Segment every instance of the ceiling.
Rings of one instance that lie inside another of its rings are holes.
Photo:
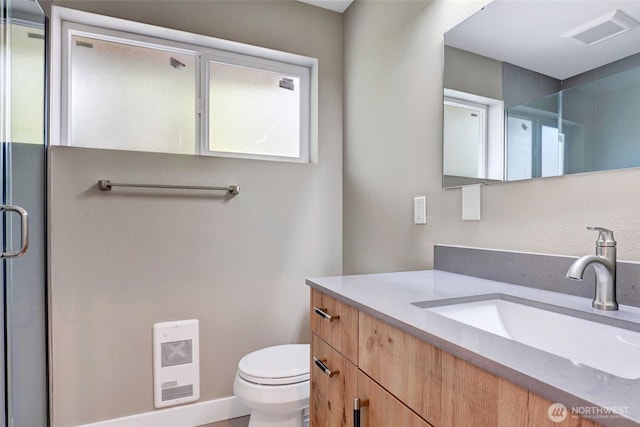
[[[327,9],[342,13],[349,7],[353,0],[297,0],[299,1],[316,6]]]
[[[640,22],[640,1],[634,0],[628,1],[609,0],[603,1],[577,0],[534,1],[528,0],[496,0],[445,34],[445,44],[451,46],[526,68],[562,80],[636,53],[640,52],[640,27],[595,44],[587,45],[562,35],[586,23],[616,10],[621,10],[634,19]]]

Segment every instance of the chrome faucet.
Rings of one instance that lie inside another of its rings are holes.
[[[568,279],[582,280],[585,269],[592,263],[595,271],[595,294],[592,306],[597,309],[609,311],[618,310],[618,304],[616,300],[616,243],[612,231],[604,228],[589,226],[587,230],[595,230],[600,233],[596,242],[596,255],[588,255],[577,259],[570,267],[566,275]]]

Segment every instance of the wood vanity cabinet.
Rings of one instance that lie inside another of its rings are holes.
[[[443,351],[390,325],[312,289],[311,302],[312,356],[321,363],[311,362],[311,427],[358,427],[353,425],[353,398],[368,399],[368,405],[361,409],[361,427],[469,427],[514,427],[564,426],[583,427],[596,427],[600,425],[588,419],[569,416],[561,423],[553,423],[547,414],[551,401]]]
[[[364,406],[361,412],[361,426],[429,427],[430,425],[365,374],[358,369],[358,335],[359,313],[356,309],[312,289],[311,319],[312,339],[311,353],[312,357],[311,376],[310,427],[354,427],[353,408],[354,398],[360,398]]]
[[[358,310],[312,289],[311,298],[311,312],[310,316],[312,333],[311,358],[310,426],[314,427],[347,426],[352,427],[352,401],[357,393]]]

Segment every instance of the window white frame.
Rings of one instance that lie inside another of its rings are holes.
[[[318,121],[318,60],[313,58],[166,28],[59,7],[53,5],[51,23],[51,78],[50,82],[51,94],[50,102],[51,126],[50,145],[68,145],[70,124],[69,109],[69,85],[67,79],[70,62],[69,47],[71,33],[145,47],[158,48],[169,51],[196,53],[199,73],[196,77],[199,87],[195,109],[197,136],[196,154],[205,155],[305,163],[310,162],[316,163],[318,155],[317,137]],[[210,60],[292,75],[300,78],[301,85],[300,98],[300,153],[299,158],[216,152],[208,150],[208,102],[209,64]]]

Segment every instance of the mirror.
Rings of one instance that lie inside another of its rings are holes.
[[[636,118],[640,107],[640,1],[592,0],[545,1],[525,0],[496,0],[444,34],[444,71],[443,188],[472,184],[510,181],[640,166],[640,121]]]

